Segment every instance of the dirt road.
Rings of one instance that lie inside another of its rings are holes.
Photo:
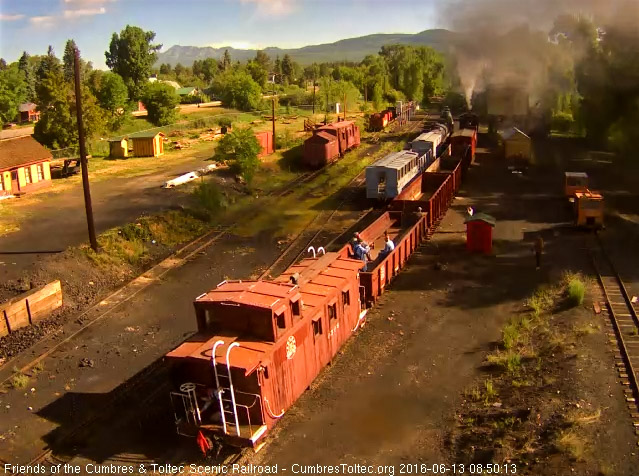
[[[20,128],[0,130],[0,140],[25,136],[32,135],[34,131],[34,127],[23,127],[25,128]]]
[[[4,236],[0,236],[0,280],[17,279],[39,259],[38,251],[61,250],[87,241],[87,230],[82,185],[76,182],[71,188],[60,193],[50,194],[36,205],[20,211],[28,214],[28,218],[21,221],[19,230]],[[187,160],[168,167],[162,171],[141,176],[125,178],[113,178],[92,183],[91,190],[96,228],[98,233],[115,226],[132,221],[144,213],[153,213],[173,207],[184,201],[184,195],[177,190],[160,188],[165,181],[203,166],[211,154],[206,151],[199,151]]]

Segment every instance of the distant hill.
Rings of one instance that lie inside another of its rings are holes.
[[[294,49],[283,49],[275,47],[268,47],[263,50],[273,58],[289,54],[293,59],[301,64],[306,65],[315,62],[340,61],[361,61],[366,55],[378,53],[382,46],[395,43],[430,46],[439,51],[446,52],[455,42],[457,38],[457,33],[442,29],[433,29],[414,34],[376,34],[341,40],[333,43],[317,45],[312,45]],[[221,48],[174,45],[164,52],[158,54],[157,66],[165,62],[173,66],[179,63],[185,66],[191,66],[194,61],[208,58],[221,59],[227,48],[233,61],[239,60],[243,62],[255,57],[256,50],[247,50],[221,47]]]

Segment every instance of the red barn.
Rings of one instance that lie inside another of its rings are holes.
[[[481,213],[478,213],[471,216],[465,220],[467,228],[466,248],[470,252],[477,252],[485,254],[490,254],[492,251],[492,230],[496,223],[495,219],[489,215]]]
[[[37,109],[37,105],[33,103],[24,103],[19,105],[19,122],[23,123],[28,122],[37,122],[40,118],[40,113]]]

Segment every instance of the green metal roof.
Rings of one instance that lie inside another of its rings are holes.
[[[494,227],[496,224],[496,219],[493,217],[487,214],[483,213],[477,213],[465,219],[465,223],[467,223],[477,221],[481,221],[485,222]]]
[[[178,95],[188,95],[195,91],[197,89],[194,87],[184,87],[177,89],[177,91],[176,91]]]

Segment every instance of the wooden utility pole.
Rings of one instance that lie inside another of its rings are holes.
[[[98,248],[93,215],[89,181],[86,148],[83,125],[81,89],[80,72],[80,57],[79,50],[76,46],[74,57],[74,73],[75,85],[76,107],[77,121],[79,140],[79,147],[85,205],[90,244],[92,249],[97,252]]]
[[[313,116],[315,113],[315,103],[316,87],[316,83],[317,82],[313,81],[313,103],[312,108]]]
[[[346,93],[344,93],[343,100],[344,100],[343,107],[344,113],[343,118],[345,122],[346,118]]]
[[[273,143],[274,145],[275,143],[275,99],[273,96],[272,101],[272,133],[273,139],[272,137]]]

